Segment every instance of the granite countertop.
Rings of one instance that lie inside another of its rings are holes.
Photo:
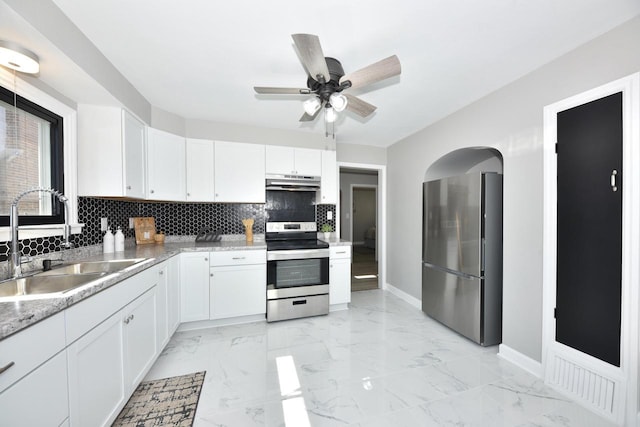
[[[186,238],[169,240],[165,244],[135,245],[129,243],[124,252],[104,254],[100,246],[77,249],[63,255],[65,265],[81,261],[96,261],[137,258],[146,258],[147,260],[125,271],[109,275],[89,285],[83,286],[64,295],[50,298],[30,299],[0,302],[0,340],[13,334],[63,310],[72,305],[116,284],[127,278],[183,252],[266,249],[266,243],[261,239],[257,239],[252,242],[247,242],[243,240],[224,239],[219,242],[195,242],[192,236]],[[333,246],[350,246],[351,242],[333,236],[327,240],[320,233],[318,237]],[[58,252],[52,256],[60,256]]]
[[[243,240],[224,240],[220,242],[208,242],[196,243],[191,238],[190,241],[167,242],[161,245],[152,244],[148,245],[130,245],[122,252],[107,254],[102,253],[101,248],[79,248],[75,254],[64,254],[64,264],[69,264],[81,261],[96,261],[137,258],[146,258],[147,261],[137,264],[128,270],[108,275],[101,279],[60,296],[48,298],[28,299],[0,302],[0,340],[61,311],[68,307],[152,266],[162,262],[182,252],[239,250],[266,249],[266,244],[263,239],[248,243]]]

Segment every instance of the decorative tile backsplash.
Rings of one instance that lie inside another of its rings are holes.
[[[254,218],[254,234],[265,234],[265,215],[264,204],[187,203],[130,201],[85,197],[78,197],[78,221],[85,224],[82,234],[72,236],[70,240],[77,247],[95,245],[101,243],[103,234],[100,230],[100,219],[106,217],[113,232],[119,225],[128,239],[134,237],[134,230],[128,227],[130,217],[142,217],[151,216],[155,218],[156,229],[172,236],[195,236],[202,227],[209,227],[222,230],[222,234],[244,234],[243,218]],[[62,239],[59,235],[54,237],[21,240],[20,245],[23,254],[34,256],[56,251],[59,247]],[[335,205],[316,205],[316,220],[319,230],[322,224],[329,223],[335,228]],[[9,242],[0,242],[0,261],[8,260]],[[333,212],[333,220],[325,220],[329,211]]]

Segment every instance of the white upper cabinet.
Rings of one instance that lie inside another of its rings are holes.
[[[316,176],[320,176],[322,171],[321,160],[321,150],[288,147],[282,146],[266,146],[266,173],[271,174],[286,174]]]
[[[185,171],[185,138],[170,133],[155,129],[149,127],[147,141],[147,184],[148,189],[147,194],[147,199],[155,200],[182,201],[186,200]]]
[[[213,140],[206,140],[187,138],[186,141],[186,200],[190,202],[211,202],[215,201],[214,173],[214,150],[215,146]]]
[[[129,113],[121,108],[79,104],[78,112],[78,196],[85,196],[122,197],[145,198],[145,125]]]
[[[336,158],[336,152],[326,150],[322,152],[322,163],[321,188],[317,195],[317,203],[322,204],[337,204],[338,192],[338,174]]]
[[[248,203],[265,203],[265,145],[255,144],[215,141],[215,165],[214,169],[215,197],[215,202]]]

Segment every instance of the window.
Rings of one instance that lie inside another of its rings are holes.
[[[64,191],[63,120],[60,116],[20,96],[5,88],[0,87],[0,226],[9,226],[9,217],[10,205],[17,195],[26,190],[36,187],[44,187]],[[48,193],[32,193],[21,199],[19,209],[21,225],[64,223],[64,206],[56,199]]]

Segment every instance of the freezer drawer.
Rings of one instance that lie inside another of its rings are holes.
[[[422,310],[428,315],[477,343],[482,344],[481,324],[482,308],[482,279],[476,278],[468,278],[433,268],[423,264],[422,285]]]

